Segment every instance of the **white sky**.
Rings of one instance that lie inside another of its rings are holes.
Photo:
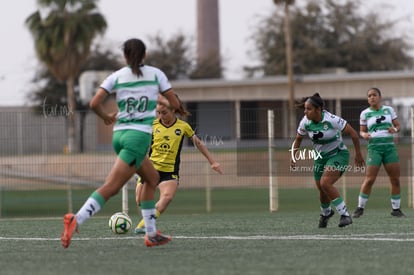
[[[98,3],[100,11],[106,18],[108,25],[107,31],[102,39],[105,44],[112,45],[116,51],[124,40],[133,37],[138,37],[146,41],[149,36],[158,32],[169,37],[179,31],[195,39],[196,21],[196,0],[152,0],[148,1],[130,0],[100,0]],[[0,34],[2,38],[0,56],[0,106],[19,106],[27,104],[26,95],[32,88],[31,80],[34,75],[38,62],[35,56],[32,37],[24,24],[25,19],[37,9],[36,0],[23,0],[19,1],[0,1]],[[254,62],[248,54],[248,50],[252,50],[252,45],[248,40],[255,26],[256,19],[270,14],[275,7],[272,0],[219,0],[220,24],[221,54],[225,59],[224,65],[227,69],[225,73],[227,79],[238,79],[242,77],[242,66]],[[413,33],[414,7],[414,0],[362,0],[363,5],[362,9],[368,9],[387,6],[383,15],[393,19],[403,19],[397,31],[406,34]],[[297,3],[302,3],[307,0],[297,0]]]

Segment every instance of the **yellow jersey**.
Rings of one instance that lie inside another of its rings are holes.
[[[191,126],[186,122],[178,118],[177,117],[175,123],[168,127],[164,126],[159,119],[154,120],[153,126],[152,143],[150,151],[150,158],[152,161],[156,170],[164,172],[173,172],[178,175],[180,160],[180,154],[183,144],[184,136],[191,138],[195,133]]]

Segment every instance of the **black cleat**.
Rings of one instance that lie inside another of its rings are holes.
[[[405,216],[401,210],[399,209],[393,209],[391,213],[391,215],[395,217],[401,217],[399,218],[404,217],[405,217]]]
[[[321,214],[320,217],[319,222],[319,226],[317,227],[322,228],[326,228],[329,220],[334,214],[335,213],[334,210],[331,209],[331,212],[327,215],[326,216]]]
[[[364,208],[358,207],[354,212],[352,216],[354,218],[358,218],[363,215],[364,211]]]
[[[348,225],[352,224],[352,218],[349,216],[341,215],[341,216],[338,226],[340,227],[344,227]]]

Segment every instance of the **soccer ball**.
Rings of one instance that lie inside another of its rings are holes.
[[[131,219],[126,213],[122,212],[117,212],[111,216],[108,223],[109,227],[113,233],[118,234],[124,234],[128,232],[131,227],[132,223]]]

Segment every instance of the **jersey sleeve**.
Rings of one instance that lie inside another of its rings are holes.
[[[395,111],[394,108],[390,107],[391,113],[391,119],[394,120],[398,118],[398,116]]]
[[[185,121],[184,126],[185,124],[184,131],[184,135],[188,137],[188,138],[192,138],[190,137],[194,136],[195,133],[191,126],[187,123]]]
[[[298,128],[297,129],[297,133],[302,136],[305,136],[307,133],[307,131],[305,127],[306,119],[306,117],[303,117],[299,124]]]
[[[343,131],[345,128],[347,124],[347,121],[344,119],[340,117],[333,114],[330,114],[331,122],[334,128],[339,129],[341,131]]]
[[[163,93],[171,89],[172,87],[165,73],[158,69],[156,69],[156,75],[158,80],[160,92]]]
[[[359,122],[361,126],[365,126],[367,125],[367,121],[365,113],[366,113],[366,110],[365,110],[361,112],[360,117],[360,122]]]
[[[116,72],[114,72],[107,76],[101,84],[100,87],[107,91],[110,94],[115,92],[113,88],[115,87],[117,76],[116,77]]]

